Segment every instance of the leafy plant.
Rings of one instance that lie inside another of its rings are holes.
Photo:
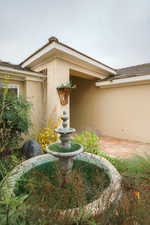
[[[14,96],[10,96],[7,92],[0,96],[0,152],[6,152],[16,148],[22,139],[22,137],[21,139],[22,134],[27,134],[30,126],[31,126],[30,116],[29,116],[31,105],[27,100],[20,96],[21,97]]]
[[[0,217],[1,225],[16,225],[23,224],[25,225],[25,221],[22,220],[24,220],[23,216],[24,216],[25,209],[24,200],[29,196],[27,195],[23,195],[18,197],[12,196],[9,198],[4,200],[0,200]]]
[[[61,89],[68,88],[73,89],[77,87],[77,86],[72,83],[73,82],[70,82],[62,84],[61,85],[57,87],[57,89]]]
[[[6,157],[4,157],[0,158],[0,181],[15,167],[25,160],[23,156],[19,150],[18,148],[18,150],[14,150],[12,154],[11,154]]]
[[[28,197],[27,195],[17,196],[17,197],[12,195],[11,197],[6,195],[4,200],[4,197],[1,191],[4,179],[7,181],[7,176],[9,176],[10,171],[16,166],[21,163],[23,159],[22,158],[20,154],[19,156],[19,151],[17,152],[12,151],[14,153],[4,158],[0,159],[0,224],[3,225],[26,225],[26,219],[25,221],[26,213],[26,209],[29,208],[25,205],[24,200]],[[8,188],[6,184],[6,189]]]
[[[84,151],[95,154],[99,154],[100,150],[100,141],[98,136],[93,132],[90,132],[86,131],[82,133],[81,134],[74,137],[74,141],[78,143],[83,145],[84,149]]]

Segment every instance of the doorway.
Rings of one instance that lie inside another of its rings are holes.
[[[97,92],[97,90],[95,86],[95,79],[93,80],[88,79],[75,76],[70,76],[70,80],[72,83],[77,85],[77,88],[73,90],[72,91],[70,97],[70,125],[78,131],[76,132],[80,132],[84,130],[94,129],[93,118],[95,111],[94,109],[96,105],[96,102],[94,101],[95,95],[96,94],[95,91]]]

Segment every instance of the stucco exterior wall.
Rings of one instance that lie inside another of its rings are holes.
[[[52,114],[56,113],[56,117],[60,117],[61,114],[63,109],[67,109],[69,113],[69,104],[65,106],[63,106],[60,104],[60,100],[57,91],[57,87],[61,85],[63,83],[69,82],[69,68],[67,63],[58,59],[56,59],[52,61],[47,65],[48,72],[47,81],[47,119],[49,120]]]
[[[71,125],[79,129],[77,130],[91,129],[95,130],[101,134],[114,137],[145,142],[150,142],[150,134],[149,130],[150,124],[150,106],[149,102],[150,96],[150,84],[145,85],[131,86],[121,87],[102,89],[95,86],[95,82],[77,78],[73,77],[74,83],[77,83],[78,87],[76,91],[72,92],[71,101]]]
[[[43,65],[40,65],[35,68],[34,69],[34,70],[39,71],[43,69],[47,68],[47,81],[46,81],[44,89],[46,89],[46,91],[45,95],[46,101],[43,106],[45,107],[45,112],[44,117],[47,122],[53,118],[60,118],[60,116],[62,112],[63,109],[67,109],[69,113],[69,104],[65,106],[63,106],[60,104],[60,100],[57,91],[57,87],[61,85],[63,83],[69,82],[70,77],[69,76],[70,72],[69,71],[69,67],[68,63],[62,60],[58,59],[54,59],[49,62]]]
[[[41,82],[37,82],[28,80],[25,83],[25,95],[28,100],[32,103],[31,118],[33,125],[31,130],[30,132],[32,136],[32,133],[35,137],[37,133],[38,133],[40,128],[41,128],[43,123],[44,123],[44,109],[43,100],[44,102],[43,95],[43,87]]]

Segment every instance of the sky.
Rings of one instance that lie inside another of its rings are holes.
[[[50,36],[55,36],[62,42],[114,68],[119,68],[146,63],[150,63],[150,0],[53,0],[0,0],[0,59],[6,61],[16,64],[18,64],[47,42]]]

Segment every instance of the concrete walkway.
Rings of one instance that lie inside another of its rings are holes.
[[[150,155],[150,144],[148,143],[144,143],[133,141],[124,140],[111,137],[101,137],[101,147],[102,151],[106,152],[109,156],[110,155],[114,157],[125,158],[130,158],[136,155],[144,156],[145,154]]]

